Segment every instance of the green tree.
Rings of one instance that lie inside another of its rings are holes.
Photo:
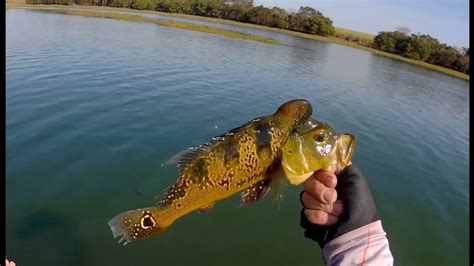
[[[294,31],[305,32],[309,26],[308,19],[307,17],[300,15],[296,13],[293,13],[289,15],[289,29]]]
[[[430,46],[426,41],[424,38],[421,38],[416,35],[412,35],[412,36],[405,39],[400,45],[401,53],[403,56],[417,60],[426,61],[429,56],[431,52]]]
[[[129,0],[109,0],[107,3],[108,6],[111,6],[121,8],[123,7],[126,8],[130,7],[131,1]]]
[[[156,4],[155,3],[153,0],[133,0],[131,4],[130,3],[130,8],[135,9],[141,10],[154,9]]]
[[[223,3],[219,0],[207,0],[206,15],[210,17],[218,17],[219,15],[220,9],[222,9]]]
[[[307,7],[300,7],[298,13],[300,15],[309,18],[315,16],[323,16],[321,12],[318,11],[313,8],[309,7],[305,6]]]
[[[180,6],[184,5],[185,4],[180,4],[177,2],[173,0],[158,0],[157,4],[156,5],[156,10],[164,12],[175,13],[181,13]]]
[[[236,4],[228,5],[223,5],[222,9],[220,11],[220,17],[222,18],[243,22],[249,22],[250,17],[249,13],[252,8],[252,6],[248,4],[234,3]]]
[[[333,35],[335,34],[335,30],[333,26],[332,25],[332,21],[329,19],[321,15],[315,15],[309,18],[308,19],[308,25],[307,32],[313,34],[315,34],[325,36]]]
[[[279,8],[275,7],[271,9],[272,23],[271,27],[274,27],[287,29],[289,25],[289,21],[288,14],[286,10]]]
[[[271,10],[265,7],[261,6],[256,6],[258,7],[253,7],[249,13],[249,17],[250,17],[249,21],[252,23],[262,25],[268,26],[272,24],[272,14]]]
[[[456,59],[452,64],[452,68],[458,71],[466,74],[469,68],[469,57],[464,55],[459,54]]]
[[[397,43],[395,38],[394,38],[390,32],[380,32],[379,34],[374,37],[374,44],[377,49],[391,53],[395,53],[396,51],[396,47]]]

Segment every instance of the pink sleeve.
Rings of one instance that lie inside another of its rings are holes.
[[[380,220],[377,221],[349,232],[338,237],[325,244],[323,251],[323,254],[326,265],[393,265],[393,258],[390,250],[388,241]]]

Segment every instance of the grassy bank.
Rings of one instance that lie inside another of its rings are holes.
[[[8,9],[14,9],[23,8],[26,6],[23,4],[7,3],[6,2],[5,8]]]
[[[325,37],[281,29],[246,23],[237,22],[223,19],[197,16],[182,14],[177,14],[146,10],[133,10],[125,8],[104,7],[94,6],[72,6],[50,5],[26,5],[20,8],[49,10],[56,9],[60,9],[64,11],[74,11],[70,9],[92,9],[100,11],[117,11],[131,13],[138,13],[155,14],[163,16],[187,18],[238,26],[282,33],[307,39],[328,42],[368,51],[378,55],[409,63],[421,67],[449,75],[469,81],[469,75],[450,69],[420,61],[410,59],[397,55],[385,52],[355,43],[346,40],[342,38],[332,37]],[[353,36],[367,40],[373,40],[373,35],[341,28],[336,28],[336,33]],[[271,43],[277,41],[252,35],[236,33],[247,37],[254,36],[251,38],[261,38],[261,42]],[[217,29],[212,27],[196,26],[194,28],[208,28],[219,31],[235,34],[235,32]],[[166,20],[155,19],[167,23],[173,28],[173,24],[178,24],[195,25],[186,23],[170,22]],[[100,17],[109,16],[110,13],[105,14],[103,13],[95,12]],[[136,16],[117,14],[113,15],[133,17],[133,19],[137,19]],[[157,23],[151,21],[136,21],[139,22],[146,22]],[[154,19],[142,18],[145,20],[156,20]],[[219,33],[207,32],[217,34]]]
[[[371,34],[366,33],[352,30],[338,27],[335,27],[336,33],[336,35],[339,34],[354,37],[356,37],[360,39],[370,41],[368,42],[373,42],[375,36]]]
[[[152,23],[164,26],[187,30],[202,32],[212,34],[224,36],[229,38],[247,40],[255,41],[268,44],[276,45],[280,45],[281,43],[275,40],[255,35],[246,34],[212,27],[193,24],[160,19],[143,17],[138,15],[133,15],[113,13],[97,12],[93,11],[81,10],[49,9],[37,9],[38,11],[58,14],[75,15],[80,16],[104,18],[122,20],[131,22],[146,23]]]

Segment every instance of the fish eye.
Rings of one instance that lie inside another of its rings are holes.
[[[317,142],[323,142],[326,138],[326,134],[324,133],[322,133],[318,135],[315,139]]]

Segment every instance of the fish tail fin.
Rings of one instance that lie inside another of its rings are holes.
[[[150,208],[136,209],[119,214],[109,220],[108,224],[112,232],[114,238],[119,238],[118,242],[125,245],[136,240],[144,239],[160,235],[172,222],[166,222],[162,219],[168,215],[163,215],[164,209],[151,207]]]

